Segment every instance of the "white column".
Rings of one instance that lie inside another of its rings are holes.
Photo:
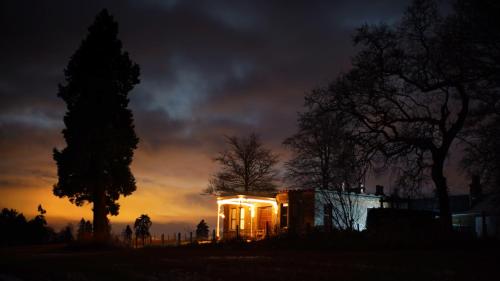
[[[220,235],[220,206],[221,206],[218,202],[217,213],[217,220],[216,235],[216,239],[219,239]]]

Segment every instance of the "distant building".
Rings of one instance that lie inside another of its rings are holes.
[[[218,216],[216,234],[219,239],[229,239],[237,237],[252,239],[258,239],[284,232],[305,233],[314,229],[350,228],[354,230],[364,230],[366,226],[366,220],[368,209],[382,207],[384,194],[365,194],[363,187],[346,191],[331,191],[327,192],[316,190],[290,190],[282,191],[271,197],[266,197],[250,195],[233,195],[221,196],[217,198],[218,210]]]
[[[477,237],[495,237],[500,238],[500,194],[491,193],[489,194],[483,194],[479,180],[476,176],[470,186],[470,194],[450,195],[449,199],[450,210],[452,217],[453,230]],[[426,212],[428,214],[433,214],[434,218],[438,218],[439,214],[439,203],[436,197],[419,198],[413,199],[391,195],[383,198],[383,205],[389,208],[401,210],[403,209]],[[379,212],[376,216],[380,219],[380,216],[385,212]],[[395,212],[386,212],[388,214],[395,215]],[[415,216],[415,212],[413,212],[411,216]],[[410,212],[405,213],[410,214]]]

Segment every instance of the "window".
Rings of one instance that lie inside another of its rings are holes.
[[[236,213],[236,208],[231,208],[230,213],[230,228],[231,230],[235,230],[236,228],[236,218],[237,220]]]
[[[288,203],[282,203],[280,206],[280,227],[287,227],[288,225]]]
[[[239,227],[242,231],[244,229],[245,223],[245,210],[244,208],[240,208],[240,220]]]

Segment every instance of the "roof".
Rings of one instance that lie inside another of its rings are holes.
[[[218,196],[217,198],[218,200],[235,199],[251,199],[268,200],[272,200],[276,201],[276,198],[274,197],[256,196],[254,195],[236,194],[238,195],[232,195]]]

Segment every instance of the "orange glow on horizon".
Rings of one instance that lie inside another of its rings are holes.
[[[160,223],[179,222],[185,222],[196,223],[213,215],[213,209],[216,203],[214,197],[201,194],[207,183],[208,178],[211,172],[211,159],[203,154],[189,153],[185,151],[168,151],[164,149],[160,152],[150,153],[143,149],[139,149],[132,166],[137,183],[137,189],[131,196],[119,198],[120,210],[119,216],[109,216],[110,222],[131,223],[141,214],[148,214],[154,222]],[[70,203],[67,198],[59,198],[52,194],[52,186],[56,181],[56,167],[47,154],[37,156],[39,160],[34,163],[37,167],[44,167],[42,175],[38,174],[14,174],[0,175],[0,179],[9,184],[3,186],[0,190],[0,208],[13,208],[22,213],[29,219],[37,214],[37,207],[40,203],[47,211],[47,219],[49,224],[53,223],[51,219],[59,221],[77,221],[83,218],[92,220],[92,204],[86,204],[80,207]],[[169,161],[165,161],[158,155],[168,155]],[[198,163],[197,167],[192,167],[192,163]]]

